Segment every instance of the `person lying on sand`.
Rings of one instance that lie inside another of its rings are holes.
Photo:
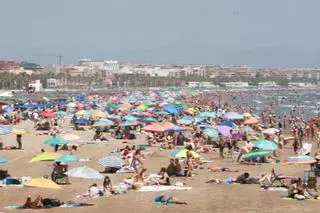
[[[250,174],[246,172],[245,173],[241,175],[236,178],[234,178],[230,177],[223,180],[217,179],[213,179],[206,182],[207,183],[227,184],[259,184],[260,182],[260,178],[254,178],[256,177],[249,178],[250,176]]]
[[[38,195],[34,201],[33,202],[30,195],[28,196],[26,201],[22,207],[24,209],[38,209],[43,207],[40,204],[41,198],[42,200],[41,196]]]
[[[208,167],[208,171],[215,172],[239,172],[239,170],[237,169],[232,169],[224,167],[213,166],[209,168]]]
[[[157,197],[155,201],[158,202],[160,202],[166,205],[169,203],[176,204],[182,204],[187,205],[187,202],[185,201],[181,201],[176,198],[172,196],[160,195],[162,196]]]

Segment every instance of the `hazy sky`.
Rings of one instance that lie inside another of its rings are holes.
[[[258,67],[311,67],[320,65],[320,12],[320,0],[0,0],[0,59],[32,60],[42,63],[57,63],[56,55],[60,52],[64,55],[64,63],[74,63],[80,58],[109,59],[117,59],[124,62],[159,63],[196,63],[219,64],[248,64]]]

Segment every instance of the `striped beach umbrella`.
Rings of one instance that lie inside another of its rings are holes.
[[[12,126],[10,125],[0,125],[0,135],[7,135],[11,133],[12,131]]]
[[[104,167],[105,168],[109,167],[112,168],[121,168],[124,164],[123,160],[120,158],[116,156],[108,156],[104,157],[100,159],[99,159],[98,163]]]

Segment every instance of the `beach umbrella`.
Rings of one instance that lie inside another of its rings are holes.
[[[114,122],[108,119],[100,119],[98,120],[94,123],[93,127],[100,127],[111,126],[115,123]]]
[[[151,123],[158,122],[158,120],[156,118],[152,117],[141,117],[143,118],[139,118],[138,121],[146,123]]]
[[[124,162],[122,159],[116,156],[108,156],[104,157],[100,159],[99,159],[98,163],[104,167],[105,168],[109,167],[112,168],[122,168],[125,163]]]
[[[230,120],[239,120],[243,119],[243,116],[236,112],[229,112],[224,114],[223,113],[223,117],[224,117]]]
[[[263,134],[273,135],[280,131],[279,129],[273,128],[269,128],[262,131]]]
[[[34,162],[43,161],[52,161],[62,156],[62,154],[54,152],[51,153],[45,152],[42,153],[36,156],[31,159],[30,163]]]
[[[216,117],[216,113],[214,112],[200,112],[199,116],[198,114],[199,117],[208,118],[212,118]]]
[[[227,126],[232,128],[236,128],[237,126],[234,122],[228,121],[224,121],[219,124],[222,126]]]
[[[245,126],[246,125],[258,124],[259,122],[259,120],[258,119],[253,117],[253,118],[246,119],[244,122]]]
[[[11,133],[13,128],[12,127],[11,125],[0,125],[0,135],[7,135]]]
[[[170,127],[165,129],[164,132],[181,132],[186,130],[182,127],[178,126],[172,126]]]
[[[155,113],[158,115],[169,115],[171,114],[165,111],[159,111]]]
[[[77,157],[73,155],[67,155],[69,154],[62,156],[58,158],[55,160],[53,161],[58,162],[62,162],[66,163],[73,162],[78,162],[80,159]]]
[[[120,126],[135,126],[140,125],[140,122],[136,121],[126,121],[122,123],[121,122]]]
[[[57,111],[56,114],[56,116],[61,117],[68,115],[67,114],[67,112],[63,111]]]
[[[24,129],[13,128],[11,133],[18,135],[23,135],[28,133],[30,132]]]
[[[84,178],[87,179],[100,179],[104,178],[104,176],[94,169],[84,166],[82,167],[80,167],[74,168],[65,173],[67,175],[70,177]]]
[[[173,114],[177,115],[181,113],[181,112],[176,106],[172,105],[167,105],[163,107],[164,110],[171,114]]]
[[[267,155],[270,154],[270,151],[252,151],[254,152],[250,152],[246,154],[241,156],[242,159],[254,159],[258,157],[262,157]]]
[[[62,138],[67,141],[75,141],[80,139],[80,137],[76,135],[69,133],[62,135]]]
[[[180,119],[176,121],[178,122],[176,123],[180,124],[189,125],[193,123],[193,120]]]
[[[67,141],[63,138],[59,136],[55,136],[53,137],[52,137],[48,139],[45,141],[44,140],[44,144],[47,144],[51,146],[57,145],[61,145],[68,144],[68,141]]]
[[[210,128],[205,128],[207,129],[204,129],[203,133],[210,137],[210,138],[215,139],[215,140],[219,138],[218,131],[214,129]]]
[[[288,157],[284,160],[284,164],[312,164],[317,162],[316,159],[310,156],[301,155],[299,156],[294,156]]]
[[[8,160],[6,158],[2,157],[0,157],[0,164],[4,164],[8,162]]]
[[[265,150],[274,151],[278,149],[278,145],[275,142],[267,140],[257,140],[259,141],[255,141],[253,144],[253,146],[261,150]]]
[[[217,131],[221,133],[222,135],[226,137],[230,136],[230,130],[232,130],[234,129],[228,126],[222,126],[220,125],[216,127]]]
[[[98,110],[94,110],[91,114],[92,115],[90,117],[94,120],[96,120],[100,118],[106,118],[107,114],[104,112]]]
[[[256,132],[252,129],[252,128],[248,126],[245,126],[243,127],[245,132],[249,134],[252,134]]]
[[[82,125],[86,125],[90,122],[89,121],[88,119],[77,119],[75,122],[75,124]]]
[[[124,120],[129,121],[134,121],[138,120],[138,118],[134,116],[130,115],[127,115],[123,117]]]
[[[50,179],[42,178],[33,178],[29,180],[24,183],[24,186],[31,187],[41,188],[56,189],[61,189],[61,187],[57,184],[51,180]]]
[[[244,113],[241,115],[245,118],[247,118],[251,117],[251,114],[250,113]]]
[[[44,111],[40,113],[40,116],[44,118],[54,118],[55,117],[55,113],[51,111]]]
[[[177,158],[186,158],[187,156],[187,151],[189,150],[185,149],[180,149],[182,150],[175,150],[170,153],[170,156]],[[191,152],[194,158],[200,158],[200,155],[194,151],[191,150]]]
[[[68,102],[67,107],[71,108],[75,108],[76,107],[76,103],[69,103]]]

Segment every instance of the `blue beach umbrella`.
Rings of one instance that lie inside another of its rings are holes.
[[[78,162],[80,159],[78,157],[71,155],[67,155],[69,154],[65,155],[56,159],[55,162],[62,162],[66,163],[73,162]]]
[[[59,136],[54,136],[56,137],[52,137],[48,139],[45,141],[44,140],[44,144],[47,144],[51,146],[57,145],[61,145],[68,144],[68,141],[67,141],[61,137]]]
[[[0,157],[0,164],[4,164],[8,162],[8,160],[6,158]]]
[[[253,144],[253,146],[261,150],[266,150],[273,151],[278,149],[278,145],[275,142],[267,140],[258,140],[260,141],[255,141]]]

